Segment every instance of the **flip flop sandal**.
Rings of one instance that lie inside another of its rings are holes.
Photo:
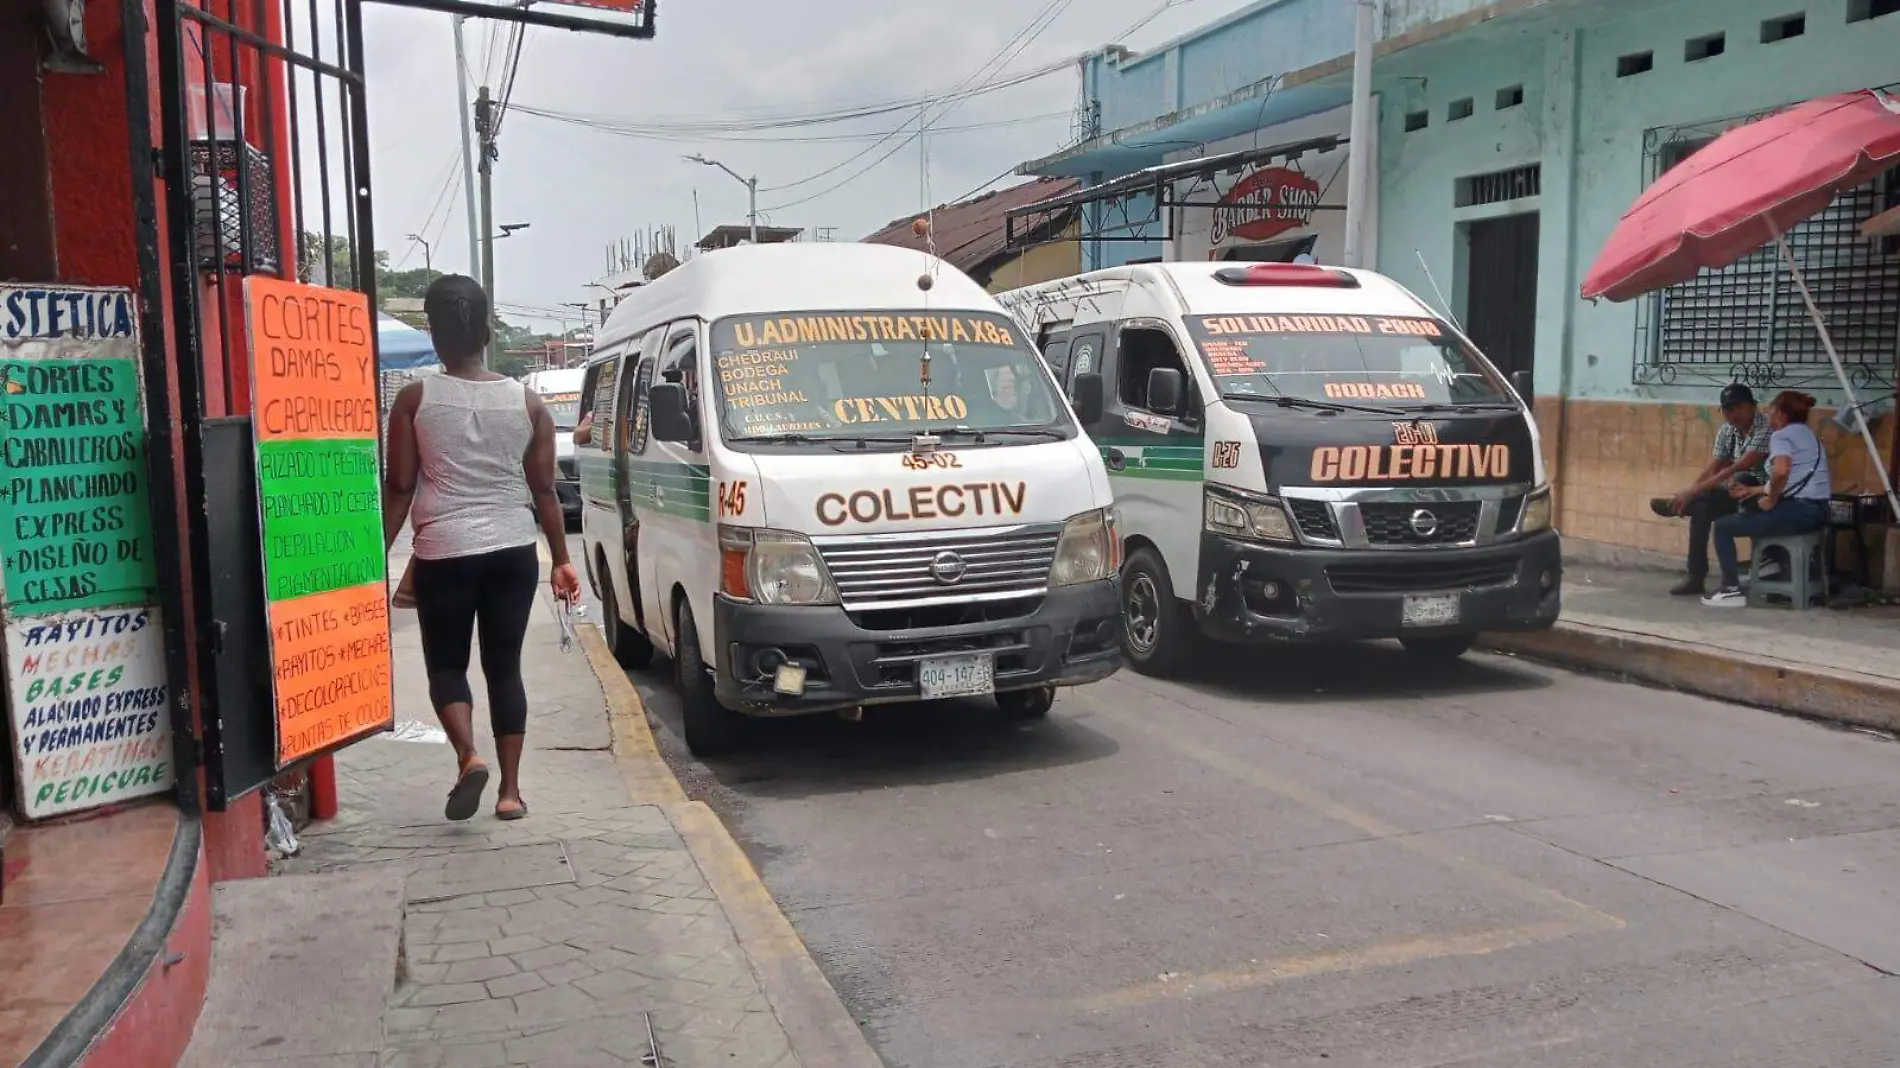
[[[489,771],[486,765],[476,765],[464,772],[450,792],[444,810],[445,819],[460,822],[470,819],[479,808],[482,796],[489,778]]]
[[[505,811],[498,808],[495,813],[497,819],[503,821],[515,821],[527,817],[529,813],[527,803],[522,801],[519,808]]]

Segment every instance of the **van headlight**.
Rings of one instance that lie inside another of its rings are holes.
[[[718,529],[721,554],[721,591],[730,598],[766,605],[826,605],[838,603],[838,593],[818,552],[805,534],[776,530],[723,526]]]
[[[1066,586],[1108,579],[1115,573],[1119,565],[1120,548],[1113,509],[1100,509],[1076,515],[1066,522],[1058,542],[1049,580],[1050,587]]]
[[[1210,488],[1204,495],[1204,528],[1209,532],[1235,537],[1294,544],[1297,540],[1282,501],[1272,497],[1243,497],[1216,492]]]
[[[1552,525],[1552,495],[1550,487],[1547,486],[1534,492],[1526,498],[1519,526],[1519,532],[1525,534],[1535,533],[1550,529]]]

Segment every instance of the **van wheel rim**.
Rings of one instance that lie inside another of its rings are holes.
[[[1129,583],[1126,599],[1127,630],[1131,645],[1143,655],[1151,653],[1157,644],[1160,613],[1160,598],[1152,578],[1144,573],[1137,573]]]

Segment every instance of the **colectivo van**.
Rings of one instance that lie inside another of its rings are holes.
[[[565,518],[571,527],[579,522],[581,514],[581,493],[572,433],[578,424],[581,392],[586,371],[577,367],[545,370],[531,373],[523,378],[524,386],[538,394],[549,411],[556,430],[556,492]]]
[[[1480,632],[1548,629],[1560,613],[1562,562],[1526,379],[1509,384],[1463,334],[1400,285],[1375,273],[1306,264],[1159,263],[1102,270],[1001,295],[1081,408],[1103,413],[1086,427],[1111,471],[1126,556],[1122,571],[1127,659],[1140,671],[1163,674],[1181,667],[1196,633],[1235,643],[1396,638],[1418,655],[1458,657]]]
[[[626,297],[599,332],[582,403],[595,418],[590,444],[579,446],[586,569],[604,608],[606,638],[622,662],[640,667],[657,647],[672,654],[688,747],[702,755],[734,745],[744,717],[856,711],[873,704],[990,694],[1007,715],[1044,716],[1058,688],[1105,678],[1121,665],[1116,522],[1103,463],[1032,346],[991,297],[954,267],[915,251],[859,243],[742,246],[697,257]]]

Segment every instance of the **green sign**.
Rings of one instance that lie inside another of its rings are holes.
[[[258,446],[258,473],[264,534],[264,555],[268,599],[274,602],[386,580],[386,572],[376,440],[372,439],[282,439],[261,441]]]
[[[6,610],[16,616],[149,601],[157,580],[151,555],[145,433],[136,337],[27,337],[0,341],[0,540]]]

